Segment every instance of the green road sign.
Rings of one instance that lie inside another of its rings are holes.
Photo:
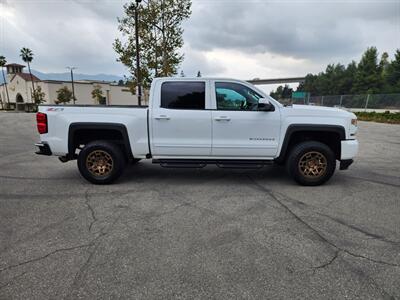
[[[292,92],[292,98],[294,99],[298,98],[296,99],[300,98],[302,99],[306,98],[306,92],[296,91],[297,92]]]

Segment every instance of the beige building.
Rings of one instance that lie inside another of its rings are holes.
[[[137,95],[132,95],[128,87],[118,85],[112,82],[85,80],[78,80],[74,82],[74,89],[76,101],[75,103],[81,105],[91,105],[100,104],[92,98],[92,92],[95,87],[100,86],[103,93],[103,104],[108,105],[138,105]],[[33,103],[32,96],[32,82],[30,74],[22,72],[25,66],[17,64],[6,64],[7,72],[7,85],[10,105],[17,110],[25,110],[26,104]],[[57,91],[61,88],[66,86],[72,91],[72,81],[42,80],[32,74],[32,77],[35,87],[40,86],[45,95],[45,104],[54,104],[57,99]],[[0,86],[0,101],[4,104],[8,102],[5,83]],[[73,104],[72,100],[69,104]]]

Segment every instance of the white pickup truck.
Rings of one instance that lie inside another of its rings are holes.
[[[40,149],[35,153],[43,155],[56,155],[63,162],[76,159],[81,175],[90,182],[97,184],[111,183],[121,175],[127,162],[136,163],[142,159],[149,159],[164,167],[203,167],[209,164],[215,164],[221,167],[257,168],[270,163],[286,164],[288,172],[300,185],[319,185],[327,181],[333,174],[336,168],[336,160],[340,161],[340,169],[347,169],[358,151],[358,143],[356,139],[357,120],[354,114],[341,109],[300,105],[284,106],[247,82],[229,79],[199,78],[157,78],[152,82],[148,107],[126,106],[41,105],[37,114],[37,125],[41,141],[35,145]]]

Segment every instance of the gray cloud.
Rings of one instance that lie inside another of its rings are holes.
[[[400,1],[381,1],[355,0],[347,1],[285,0],[279,1],[245,0],[193,0],[193,13],[191,19],[184,23],[185,59],[182,68],[187,75],[194,75],[199,69],[207,75],[247,76],[254,73],[254,77],[266,76],[299,75],[308,70],[322,70],[327,63],[358,59],[367,46],[376,45],[380,51],[393,52],[395,48],[400,48]],[[84,73],[103,73],[126,74],[126,68],[116,61],[116,55],[112,47],[115,37],[119,35],[117,28],[117,17],[122,16],[124,0],[37,0],[33,1],[19,0],[0,0],[0,53],[10,61],[20,62],[19,49],[24,46],[32,49],[35,53],[34,68],[42,71],[53,72],[65,71],[65,65],[75,65]],[[248,58],[254,68],[248,71]],[[215,54],[210,58],[211,51]]]
[[[375,37],[385,31],[389,31],[399,37],[400,35],[399,28],[392,24],[400,24],[400,1],[267,1],[202,1],[198,0],[194,2],[196,11],[186,27],[186,37],[195,49],[210,50],[217,48],[236,49],[250,53],[258,53],[269,52],[301,58],[326,59],[333,56],[338,57],[352,56],[361,52],[368,46],[375,44]],[[378,46],[392,49],[400,46],[400,38],[394,38]],[[372,31],[366,32],[367,27],[371,31],[369,24],[375,25]]]
[[[200,51],[190,48],[190,45],[186,45],[183,50],[185,55],[184,60],[182,64],[181,69],[187,77],[192,77],[196,76],[199,70],[203,76],[207,76],[215,74],[219,74],[224,73],[226,69],[224,65],[220,63],[214,61],[214,62],[209,61],[204,54]]]
[[[33,64],[38,70],[56,72],[64,71],[66,65],[77,65],[81,71],[94,73],[107,72],[119,74],[126,72],[124,67],[116,61],[116,55],[112,47],[112,43],[118,34],[117,25],[117,16],[122,14],[123,1],[61,1],[57,0],[49,1],[8,1],[0,8],[8,14],[0,23],[0,52],[7,57],[8,61],[20,62],[19,51],[20,47],[28,47],[32,49],[35,55]],[[103,8],[100,11],[99,6]]]

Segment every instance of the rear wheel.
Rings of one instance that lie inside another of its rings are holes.
[[[121,176],[125,167],[126,160],[122,151],[118,145],[105,141],[94,141],[87,144],[80,152],[78,158],[78,168],[82,176],[91,183],[98,184],[107,184],[111,183]]]
[[[311,186],[321,185],[331,178],[334,173],[336,166],[336,160],[335,155],[331,149],[326,145],[322,143],[313,141],[307,141],[294,146],[287,160],[287,170],[290,176],[292,176],[295,181],[302,185]]]

